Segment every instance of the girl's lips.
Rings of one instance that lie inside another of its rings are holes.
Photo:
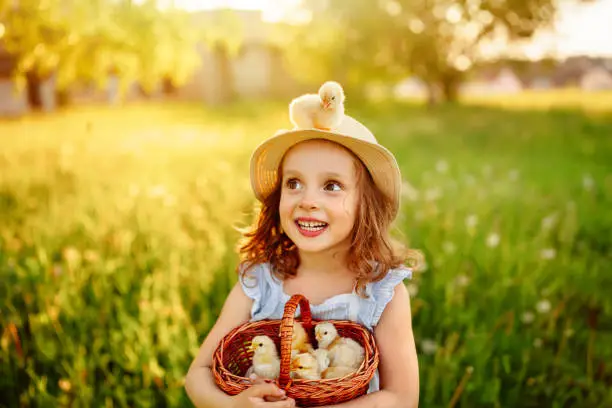
[[[311,237],[316,237],[320,235],[327,229],[328,225],[327,223],[311,218],[299,218],[295,220],[295,224],[298,230],[303,236],[313,238]],[[324,226],[320,227],[313,228],[313,227],[307,229],[302,227],[299,222],[304,222],[319,223],[325,224]]]

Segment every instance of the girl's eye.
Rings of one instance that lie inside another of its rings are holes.
[[[286,185],[288,188],[293,190],[301,188],[301,182],[297,179],[293,178],[287,180]]]
[[[331,181],[326,184],[324,189],[327,191],[340,191],[342,190],[342,186],[340,183],[333,181]]]

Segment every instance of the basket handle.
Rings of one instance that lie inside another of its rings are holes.
[[[281,360],[280,367],[279,383],[280,387],[284,389],[290,382],[291,350],[293,330],[295,312],[299,303],[303,325],[308,333],[312,327],[312,316],[308,300],[303,295],[297,294],[292,296],[285,306],[282,320],[280,326],[280,356]]]

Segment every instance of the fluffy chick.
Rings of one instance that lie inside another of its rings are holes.
[[[340,378],[350,374],[356,371],[356,370],[350,367],[330,367],[323,371],[321,375],[323,379]]]
[[[275,344],[271,338],[262,334],[261,336],[256,336],[252,339],[251,348],[254,352],[253,359],[253,373],[260,377],[271,379],[277,379],[280,373],[280,359]]]
[[[328,350],[320,348],[310,352],[315,358],[317,361],[320,373],[321,372],[322,372],[328,368],[330,363],[330,360],[328,354]]]
[[[321,374],[319,369],[319,365],[314,355],[310,353],[299,353],[292,359],[291,364],[290,374],[292,378],[302,379],[313,380],[321,379]]]
[[[315,333],[319,348],[328,350],[328,354],[330,363],[330,367],[346,367],[354,370],[358,369],[364,360],[365,356],[365,351],[363,347],[353,339],[346,337],[340,337],[335,326],[330,322],[321,322],[315,328]]]
[[[343,89],[339,83],[332,81],[326,81],[320,88],[317,94],[306,94],[293,99],[290,105],[290,120],[296,128],[316,128],[325,130],[329,130],[338,126],[344,117],[344,103],[345,97]]]
[[[312,352],[314,349],[311,344],[307,333],[305,329],[301,323],[297,321],[294,321],[292,340],[292,358],[296,356],[297,354],[302,353]]]

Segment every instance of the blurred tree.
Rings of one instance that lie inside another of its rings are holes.
[[[466,72],[481,56],[481,44],[487,40],[500,38],[508,41],[529,38],[540,28],[552,22],[556,9],[553,0],[354,0],[350,2],[338,0],[304,0],[303,5],[311,14],[311,20],[300,32],[294,56],[301,53],[302,59],[318,65],[330,76],[338,68],[348,75],[348,82],[360,82],[366,78],[386,78],[414,74],[427,84],[430,102],[434,102],[441,98],[447,101],[457,100],[459,86],[466,76]]]
[[[121,95],[136,81],[147,92],[152,92],[164,79],[177,86],[185,82],[201,61],[196,47],[199,40],[197,28],[193,25],[187,12],[171,8],[163,10],[157,7],[156,1],[110,0],[22,0],[18,1],[0,0],[0,14],[5,26],[4,44],[7,50],[19,58],[15,77],[21,85],[27,82],[30,94],[35,95],[42,79],[55,75],[57,89],[63,93],[76,84],[94,84],[101,88],[106,86],[110,77],[115,76],[118,80]],[[36,105],[36,97],[30,99]]]
[[[219,73],[219,77],[217,82],[218,90],[217,102],[222,103],[228,103],[234,99],[233,81],[231,67],[231,59],[238,54],[243,44],[245,36],[244,29],[244,24],[235,10],[229,9],[219,9],[201,14],[202,22],[201,37],[206,47],[211,51],[215,58],[210,62],[217,65],[213,71]]]

